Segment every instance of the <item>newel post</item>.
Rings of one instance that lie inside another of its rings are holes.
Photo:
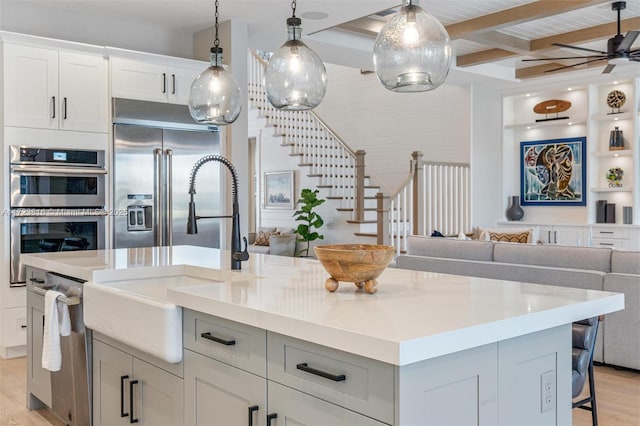
[[[415,169],[413,180],[412,197],[412,204],[413,208],[411,220],[413,229],[412,232],[415,235],[425,235],[424,222],[423,218],[425,217],[425,186],[423,158],[422,152],[416,151],[411,153]]]
[[[377,244],[387,245],[391,245],[389,233],[389,222],[390,198],[387,194],[386,196],[381,192],[376,192],[377,210]]]
[[[355,182],[356,186],[355,191],[355,220],[362,223],[364,220],[365,183],[365,162],[364,158],[366,153],[364,150],[357,150],[355,154],[356,158]]]

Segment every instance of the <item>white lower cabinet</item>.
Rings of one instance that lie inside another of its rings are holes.
[[[265,425],[266,415],[266,379],[240,369],[191,351],[186,349],[184,355],[185,377],[185,425],[195,425],[244,426],[248,425],[261,426]]]
[[[569,246],[582,246],[587,245],[587,240],[585,237],[585,227],[579,226],[540,226],[538,234],[540,241],[544,244],[553,244]]]
[[[183,379],[152,364],[94,338],[93,343],[93,425],[126,425],[132,423],[152,425],[176,425],[183,424]]]
[[[30,409],[34,409],[41,408],[39,402],[33,399],[35,398],[50,408],[52,404],[51,383],[50,371],[42,368],[41,358],[42,359],[44,324],[44,296],[39,295],[30,291],[27,293],[28,301],[28,307],[27,318],[28,326],[27,338],[28,342],[27,363],[27,379],[28,399],[27,404]]]

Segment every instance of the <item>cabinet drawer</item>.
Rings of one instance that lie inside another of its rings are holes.
[[[363,357],[274,333],[267,332],[268,362],[268,379],[277,382],[387,423],[393,423],[394,409],[394,366]]]
[[[623,239],[607,238],[593,238],[592,246],[597,247],[607,247],[611,248],[629,250],[627,249],[632,249],[630,240]]]
[[[201,313],[185,309],[183,317],[184,325],[183,339],[185,348],[261,376],[266,378],[266,331],[261,329]]]
[[[602,227],[592,227],[592,236],[594,240],[598,238],[604,238],[608,239],[612,238],[617,239],[629,239],[629,234],[627,229],[621,229]]]
[[[19,307],[15,308],[3,309],[3,319],[5,331],[4,346],[8,347],[26,345],[27,335],[27,322],[26,307]]]
[[[317,426],[334,425],[365,426],[380,426],[384,424],[349,410],[297,391],[270,381],[268,385],[268,413],[277,415],[277,424]]]

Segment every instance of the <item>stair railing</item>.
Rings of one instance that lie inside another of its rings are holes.
[[[263,82],[263,72],[267,62],[262,56],[250,49],[248,55],[248,93],[251,104],[260,110],[260,114],[266,117],[268,124],[275,127],[275,134],[283,137],[283,145],[290,145],[293,155],[300,155],[300,164],[310,168],[309,176],[314,176],[320,179],[319,187],[328,188],[331,197],[344,199],[342,206],[353,210],[353,220],[364,221],[364,191],[365,183],[364,162],[365,150],[354,151],[342,141],[332,129],[313,111],[287,111],[275,109],[267,100]]]
[[[407,250],[407,235],[430,235],[435,229],[445,235],[457,235],[461,232],[467,233],[471,231],[471,201],[470,168],[468,164],[458,163],[429,162],[422,161],[422,152],[413,152],[410,164],[411,170],[396,192],[390,196],[377,193],[378,243],[395,246],[397,255]]]

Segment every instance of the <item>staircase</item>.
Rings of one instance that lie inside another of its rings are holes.
[[[249,73],[248,93],[250,105],[258,110],[258,114],[266,120],[266,126],[274,129],[273,135],[281,138],[281,147],[289,149],[289,156],[298,158],[298,165],[308,177],[315,179],[317,188],[321,191],[322,196],[339,212],[343,212],[352,235],[347,241],[354,241],[375,243],[377,228],[376,197],[379,187],[369,184],[369,177],[364,174],[364,151],[354,151],[348,146],[312,111],[285,111],[274,109],[267,100],[263,84],[263,71],[266,61],[251,50],[248,55]],[[353,235],[366,240],[353,239]]]

